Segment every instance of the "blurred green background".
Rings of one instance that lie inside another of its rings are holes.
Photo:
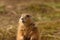
[[[60,40],[60,0],[0,0],[0,40],[16,40],[16,36],[18,25],[18,21],[21,15],[21,14],[26,13],[28,13],[32,15],[34,20],[35,20],[36,24],[37,25],[40,32],[41,40]]]

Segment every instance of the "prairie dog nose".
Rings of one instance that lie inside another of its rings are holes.
[[[22,17],[22,22],[25,23],[24,17],[23,19]]]
[[[24,20],[24,18],[21,19]]]

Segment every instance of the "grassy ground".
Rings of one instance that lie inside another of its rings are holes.
[[[34,17],[32,18],[36,21],[36,25],[37,25],[40,32],[41,38],[41,40],[60,40],[60,3],[55,3],[51,2],[53,3],[42,2],[38,1],[39,2],[35,1],[30,1],[32,2],[27,1],[27,2],[16,3],[13,5],[14,4],[9,4],[9,6],[6,2],[6,4],[2,3],[0,3],[0,40],[16,40],[16,35],[17,31],[18,23],[19,18],[22,13],[29,13]]]

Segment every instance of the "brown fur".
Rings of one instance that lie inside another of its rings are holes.
[[[29,18],[28,18],[26,22],[27,23],[23,23],[21,20],[21,19],[22,18],[26,17],[27,14],[22,14],[21,18],[20,17],[19,21],[19,25],[17,35],[17,40],[39,40],[39,33],[37,27],[35,27],[35,25],[30,16]]]

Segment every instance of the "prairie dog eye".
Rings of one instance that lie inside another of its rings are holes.
[[[26,17],[30,17],[30,15],[26,15]]]

